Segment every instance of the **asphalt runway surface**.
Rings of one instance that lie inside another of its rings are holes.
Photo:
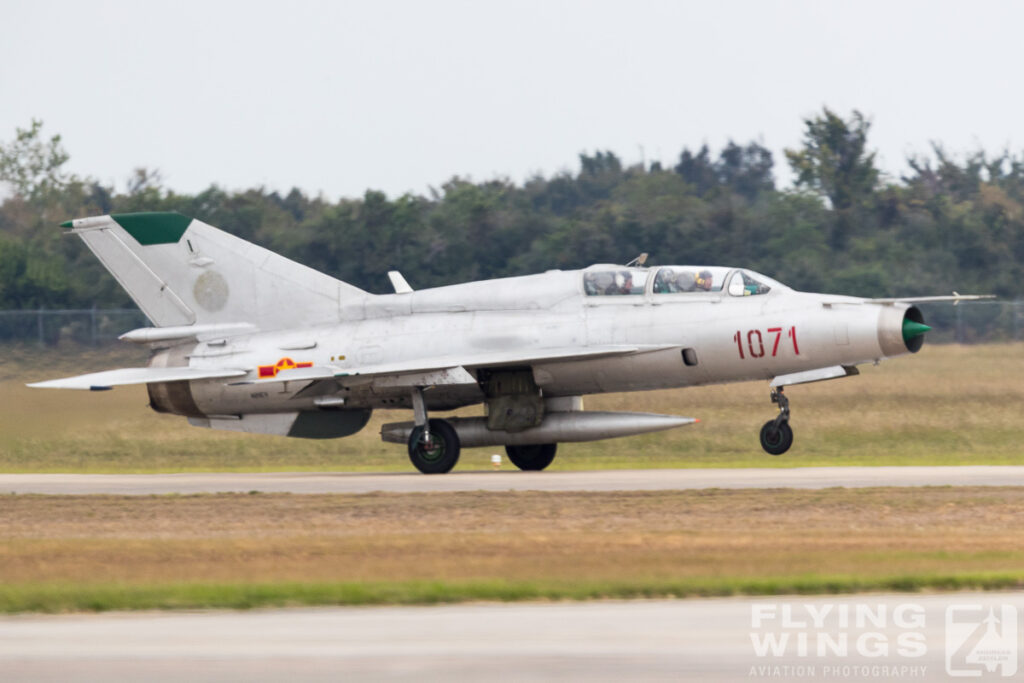
[[[133,495],[244,492],[334,493],[478,491],[583,491],[672,490],[719,488],[790,488],[819,489],[837,487],[858,488],[888,486],[1024,486],[1024,466],[973,466],[909,467],[818,467],[771,469],[665,469],[562,472],[479,471],[427,476],[417,473],[364,474],[360,473],[197,473],[175,474],[0,474],[0,493],[35,494],[112,494]]]
[[[13,616],[0,618],[0,675],[5,680],[146,681],[281,680],[664,680],[739,681],[764,680],[953,680],[947,670],[990,680],[1017,672],[1024,593],[960,593],[956,594],[875,594],[848,596],[741,598],[538,604],[478,604],[432,607],[327,608],[241,612],[116,613],[99,615]],[[984,620],[991,614],[1000,619],[999,639],[993,640]],[[975,659],[987,653],[995,672],[982,671]]]

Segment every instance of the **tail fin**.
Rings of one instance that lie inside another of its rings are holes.
[[[78,234],[156,327],[214,323],[252,323],[264,331],[337,322],[341,304],[363,297],[366,292],[180,213],[158,213],[122,214],[78,219],[61,224]]]

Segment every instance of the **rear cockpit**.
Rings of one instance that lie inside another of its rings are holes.
[[[773,290],[786,289],[784,285],[753,271],[716,266],[667,266],[644,268],[604,265],[595,265],[583,271],[583,291],[589,297],[685,295],[715,293],[738,297],[764,295]]]

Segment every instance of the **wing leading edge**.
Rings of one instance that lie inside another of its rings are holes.
[[[476,379],[467,371],[476,368],[588,360],[605,357],[629,355],[657,351],[674,347],[656,346],[603,346],[585,348],[571,347],[522,352],[501,352],[462,357],[440,357],[426,361],[422,360],[349,368],[327,365],[281,370],[273,379],[240,379],[230,384],[263,384],[302,381],[314,382],[342,378],[350,382],[382,381],[392,386],[415,386],[474,383]],[[243,378],[250,374],[248,370],[236,368],[204,369],[185,367],[165,368],[124,368],[28,384],[32,388],[52,388],[90,390],[105,390],[117,386],[161,382]]]
[[[95,391],[111,389],[115,386],[143,384],[158,382],[187,381],[205,379],[215,379],[237,377],[245,375],[247,371],[240,369],[200,369],[185,367],[163,368],[147,368],[124,368],[52,380],[28,384],[32,388],[49,388],[91,390]]]

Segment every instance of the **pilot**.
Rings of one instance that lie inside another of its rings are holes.
[[[612,276],[611,284],[605,292],[605,294],[629,294],[633,287],[633,276],[629,270],[620,270]]]
[[[670,284],[670,291],[675,292],[691,292],[697,289],[696,278],[692,271],[684,270],[676,274],[673,281]]]
[[[705,269],[700,271],[695,279],[695,283],[696,287],[705,291],[710,291],[712,288],[712,282],[713,276],[711,272]]]
[[[599,272],[591,274],[588,273],[589,285],[592,289],[587,292],[598,295],[606,295],[614,293],[615,287],[615,279],[613,273],[603,272]]]
[[[628,271],[621,271],[615,274],[614,284],[608,293],[611,294],[616,294],[627,295],[631,293],[633,285],[632,280],[632,274]]]
[[[675,291],[673,280],[675,276],[671,270],[663,268],[658,271],[655,277],[652,292],[656,294],[671,293]]]

